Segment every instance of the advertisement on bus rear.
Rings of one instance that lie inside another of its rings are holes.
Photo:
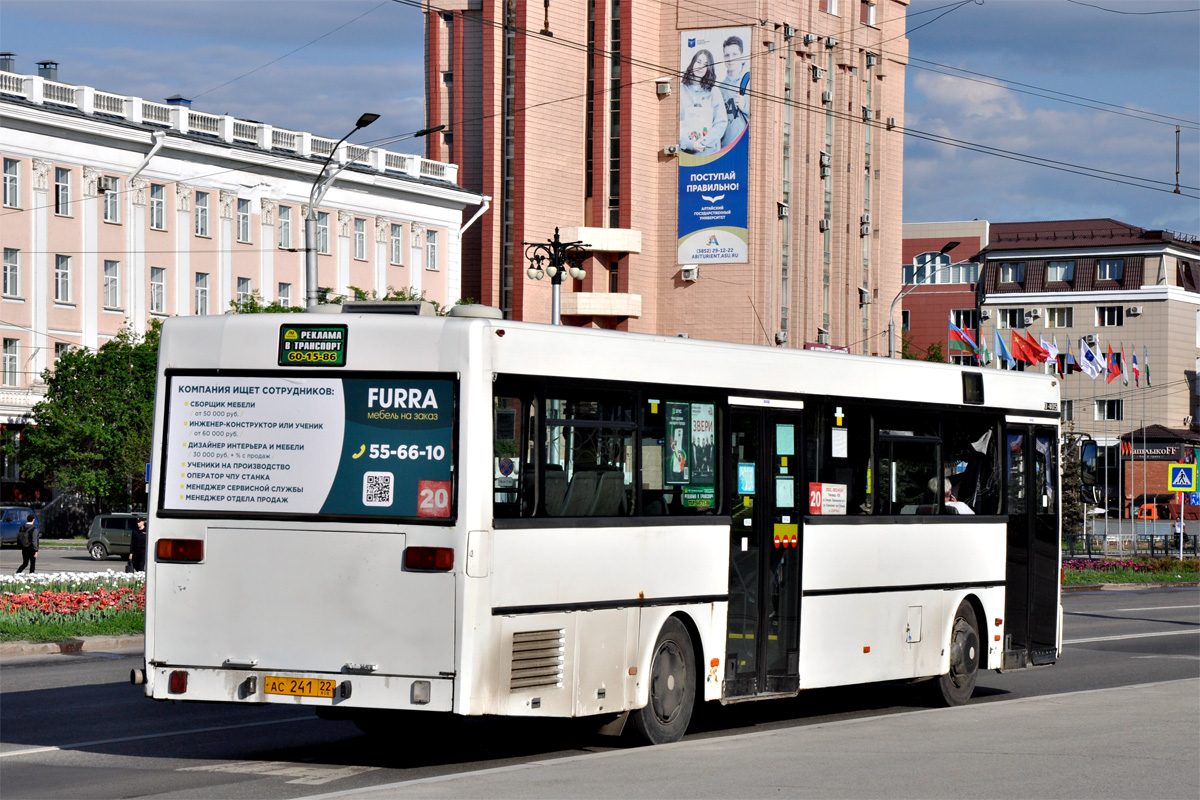
[[[289,378],[261,376],[233,377],[169,375],[165,457],[160,502],[161,510],[211,514],[252,513],[425,518],[452,517],[452,451],[455,381],[437,378]]]

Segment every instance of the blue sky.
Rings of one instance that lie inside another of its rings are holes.
[[[1200,0],[913,0],[909,9],[910,66],[906,75],[905,127],[917,135],[905,137],[905,222],[922,222],[978,218],[995,222],[1108,216],[1139,226],[1200,234],[1200,90]],[[421,14],[412,6],[387,0],[166,0],[4,0],[0,15],[0,49],[17,53],[17,71],[33,73],[38,59],[58,60],[60,80],[157,100],[178,93],[193,99],[196,108],[339,138],[365,110],[383,117],[352,140],[366,143],[423,127],[423,43]],[[927,141],[927,135],[1010,152],[1008,159]],[[1174,196],[1176,123],[1181,125],[1181,179],[1183,194]],[[1058,170],[1016,162],[1015,155],[1058,162]],[[1104,181],[1063,170],[1111,172]],[[1116,182],[1142,183],[1149,178],[1166,193]],[[420,150],[417,140],[393,147]]]

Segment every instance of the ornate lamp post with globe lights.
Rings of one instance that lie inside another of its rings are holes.
[[[522,243],[525,247],[525,255],[529,265],[527,275],[532,280],[542,280],[547,274],[552,282],[552,324],[561,325],[560,303],[561,299],[561,284],[567,275],[575,279],[584,279],[586,272],[581,265],[587,256],[589,245],[581,241],[561,242],[559,230],[556,226],[553,239],[543,243]]]

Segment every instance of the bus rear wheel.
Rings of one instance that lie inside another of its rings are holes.
[[[692,717],[696,696],[695,663],[694,649],[691,638],[683,624],[673,617],[666,621],[657,639],[650,665],[649,701],[646,706],[633,712],[632,721],[635,734],[647,743],[662,744],[679,741],[685,733]]]
[[[981,654],[977,620],[972,606],[964,600],[957,610],[952,628],[949,645],[950,664],[948,673],[940,676],[933,682],[934,699],[941,705],[954,706],[965,704],[973,694],[978,675]]]

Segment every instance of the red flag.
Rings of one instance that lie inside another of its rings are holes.
[[[1032,335],[1027,332],[1025,339],[1028,346],[1030,355],[1034,359],[1033,363],[1041,363],[1047,361],[1049,357],[1049,351],[1042,347],[1039,343],[1032,339]]]
[[[1035,363],[1032,358],[1028,350],[1028,344],[1015,329],[1012,333],[1012,354],[1015,359],[1021,361],[1031,364]]]
[[[1107,374],[1106,383],[1110,384],[1117,377],[1120,372],[1115,365],[1116,364],[1111,344],[1108,345],[1107,368]]]

